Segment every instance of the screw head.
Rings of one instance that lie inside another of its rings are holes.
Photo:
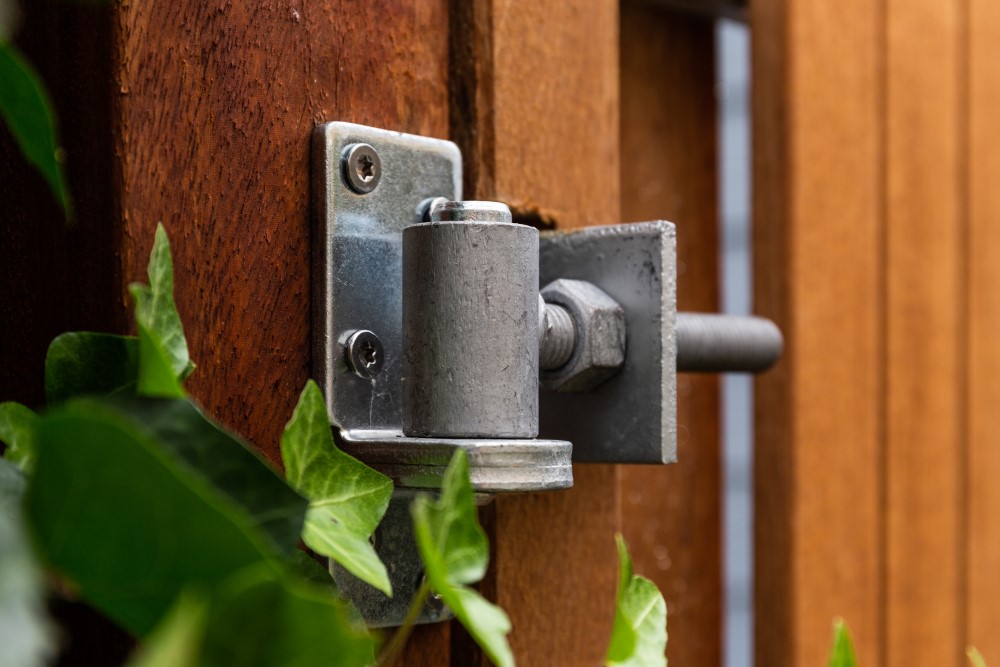
[[[344,178],[350,189],[359,194],[366,194],[372,192],[377,186],[381,178],[381,165],[378,153],[371,145],[364,143],[356,143],[347,146],[344,150],[342,162]]]
[[[380,372],[384,364],[385,358],[383,347],[378,337],[372,332],[368,330],[358,330],[350,335],[345,344],[345,359],[350,370],[363,379],[372,379]]]

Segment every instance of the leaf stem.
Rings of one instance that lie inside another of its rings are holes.
[[[405,645],[415,625],[417,619],[426,602],[431,590],[429,581],[425,578],[413,599],[402,624],[397,630],[390,641],[380,653],[376,663],[376,667],[392,667]]]

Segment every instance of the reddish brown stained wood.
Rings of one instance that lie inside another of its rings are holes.
[[[845,617],[856,637],[860,664],[883,664],[882,585],[882,384],[883,334],[882,272],[883,237],[881,63],[881,5],[865,0],[825,3],[802,0],[755,0],[751,5],[753,65],[753,142],[755,302],[757,310],[781,325],[787,342],[783,360],[756,383],[755,590],[756,664],[771,667],[825,664],[833,618]]]
[[[641,5],[623,5],[621,21],[621,101],[622,205],[624,221],[665,218],[676,222],[678,235],[678,306],[687,310],[712,312],[718,309],[718,245],[716,199],[716,102],[714,92],[714,25],[708,20]],[[713,375],[685,375],[678,377],[678,463],[668,466],[621,466],[619,472],[622,500],[622,532],[629,543],[637,571],[653,580],[666,596],[670,639],[667,654],[671,664],[709,666],[722,664],[721,472],[719,420],[719,380]]]
[[[610,0],[539,3],[526,0],[453,2],[452,32],[453,66],[452,129],[465,154],[467,197],[494,198],[510,203],[520,220],[569,226],[619,223],[618,98],[618,4]],[[604,657],[613,618],[617,566],[613,539],[618,526],[618,490],[613,466],[576,466],[572,491],[499,498],[489,510],[495,556],[483,590],[510,614],[513,626],[510,641],[519,663],[530,665],[598,665]]]
[[[122,260],[125,282],[142,277],[156,222],[162,220],[171,236],[175,257],[177,301],[197,368],[187,387],[211,414],[258,446],[274,462],[278,462],[278,437],[310,372],[310,135],[316,123],[337,119],[444,138],[448,132],[447,6],[444,0],[414,2],[326,0],[315,2],[262,0],[245,2],[187,1],[168,3],[122,2],[115,11],[115,143],[117,188],[123,226]],[[444,625],[418,629],[411,649],[430,665],[446,662],[448,635]],[[416,665],[417,657],[405,656],[402,662]]]
[[[1000,495],[1000,420],[996,414],[1000,401],[1000,347],[996,344],[1000,321],[1000,225],[1000,136],[996,120],[1000,111],[1000,72],[996,52],[1000,39],[1000,4],[981,0],[971,0],[968,4],[968,66],[969,70],[968,135],[968,212],[969,346],[967,360],[969,389],[968,528],[967,628],[965,641],[978,647],[988,662],[1000,661],[1000,635],[996,631],[1000,610]]]
[[[964,571],[965,547],[963,482],[965,449],[964,398],[965,366],[963,149],[962,28],[961,0],[886,1],[886,92],[887,358],[886,488],[887,508],[887,653],[886,666],[953,665],[961,660],[964,649]]]

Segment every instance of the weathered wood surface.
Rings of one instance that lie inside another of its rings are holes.
[[[883,24],[879,3],[861,0],[822,4],[806,0],[755,0],[751,5],[753,65],[753,162],[755,310],[776,320],[786,336],[785,354],[778,366],[758,381],[756,394],[755,561],[756,664],[772,667],[825,664],[833,618],[847,618],[857,640],[860,664],[883,665],[885,629],[880,612],[884,594],[884,499],[882,494],[885,327],[884,311],[883,122],[881,31]]]
[[[427,2],[349,1],[236,3],[202,0],[168,3],[123,2],[116,8],[114,28],[114,150],[122,232],[121,254],[123,283],[142,277],[156,222],[162,220],[171,236],[175,257],[177,301],[197,368],[187,387],[211,414],[258,446],[273,461],[278,462],[278,438],[310,373],[310,136],[316,123],[337,119],[444,138],[448,134],[447,3],[443,0]],[[407,665],[446,665],[449,648],[447,625],[419,629],[404,661]]]
[[[452,4],[453,76],[452,130],[465,155],[467,196],[509,202],[518,220],[562,228],[619,223],[618,4],[610,0],[539,3],[528,0],[478,0]],[[619,509],[617,477],[613,466],[588,465],[575,467],[575,485],[571,491],[500,498],[488,509],[495,557],[483,589],[510,613],[514,629],[509,639],[520,664],[555,665],[599,665],[607,646],[613,618],[617,566],[614,545]]]
[[[968,92],[967,148],[965,152],[968,183],[968,322],[969,340],[967,352],[968,391],[968,518],[966,538],[968,543],[966,614],[967,622],[965,641],[978,647],[991,663],[1000,660],[1000,634],[997,629],[1000,612],[1000,519],[1000,422],[996,407],[1000,405],[1000,346],[997,341],[1000,330],[1000,149],[1000,61],[996,55],[1000,42],[1000,4],[986,0],[969,0],[967,18]]]
[[[756,97],[758,303],[784,323],[790,349],[781,373],[761,381],[758,488],[758,658],[767,664],[811,665],[822,659],[825,637],[818,626],[842,615],[855,631],[863,663],[912,666],[960,663],[967,642],[1000,652],[996,634],[1000,532],[994,526],[1000,502],[994,483],[1000,468],[995,413],[1000,384],[994,331],[1000,309],[997,299],[998,215],[995,117],[1000,94],[1000,72],[995,59],[1000,15],[991,3],[961,0],[859,2],[827,8],[798,0],[769,0],[754,5]]]
[[[885,114],[886,243],[884,268],[886,284],[886,438],[885,442],[886,580],[886,655],[881,664],[893,667],[916,667],[959,663],[964,652],[965,540],[965,460],[966,340],[964,154],[964,60],[962,0],[886,1]]]
[[[646,5],[626,4],[621,9],[621,137],[623,221],[638,221],[662,218],[676,221],[678,238],[678,308],[711,312],[719,309],[716,124],[714,26],[710,20]],[[670,639],[667,652],[671,664],[707,667],[722,665],[722,543],[719,379],[714,375],[681,374],[678,379],[678,463],[668,466],[620,466],[622,531],[631,548],[637,571],[652,579],[666,595]]]

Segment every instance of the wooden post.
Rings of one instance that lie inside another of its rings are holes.
[[[622,171],[622,209],[625,222],[664,218],[676,222],[678,241],[678,304],[685,310],[711,312],[719,310],[719,257],[717,218],[717,105],[714,88],[714,25],[710,19],[631,3],[622,7],[621,43]],[[667,653],[671,664],[707,667],[722,665],[722,544],[719,384],[718,376],[681,374],[678,378],[678,463],[668,466],[620,466],[622,532],[631,547],[637,570],[658,584],[667,601],[669,638]]]

